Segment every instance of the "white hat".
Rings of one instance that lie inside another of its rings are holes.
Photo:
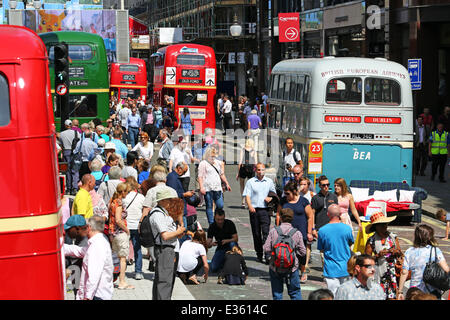
[[[176,191],[172,188],[167,186],[168,187],[162,188],[156,193],[156,202],[167,199],[178,198],[178,195]]]
[[[103,138],[99,138],[101,139],[98,139],[97,144],[99,147],[104,147],[106,142]]]
[[[104,149],[112,149],[116,150],[116,147],[114,143],[112,142],[107,142],[106,144],[105,142]]]
[[[72,125],[72,121],[70,119],[66,119],[68,120],[65,120],[64,124],[66,125],[64,126],[71,126]]]

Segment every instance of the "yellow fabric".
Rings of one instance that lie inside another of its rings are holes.
[[[364,254],[367,241],[373,234],[374,233],[367,234],[365,230],[366,230],[366,227],[370,224],[369,220],[368,222],[362,222],[364,221],[361,222],[362,226],[362,232],[360,229],[358,232],[355,243],[354,242],[353,252],[357,253],[358,251],[362,254]]]
[[[74,214],[79,214],[83,216],[86,220],[93,216],[93,206],[91,197],[89,193],[89,192],[82,188],[81,187],[76,196],[73,204]]]
[[[435,130],[432,134],[432,136],[433,140],[431,146],[431,153],[435,155],[440,154],[446,154],[448,153],[447,146],[447,137],[448,133],[445,131],[439,136]]]

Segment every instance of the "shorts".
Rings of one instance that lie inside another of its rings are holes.
[[[239,173],[239,177],[243,179],[249,179],[255,176],[255,172],[252,167],[250,170],[250,167],[245,167],[244,165],[240,167]]]
[[[127,233],[125,232],[121,232],[113,237],[112,244],[112,251],[116,253],[119,257],[127,257],[129,254],[129,237]]]

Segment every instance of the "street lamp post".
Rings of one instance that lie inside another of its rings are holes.
[[[238,23],[237,19],[237,15],[235,13],[234,18],[234,22],[230,27],[230,33],[232,37],[236,40],[238,39],[241,35],[242,31],[242,26]],[[237,102],[238,90],[239,90],[238,83],[238,44],[235,40],[235,84],[236,88],[235,93],[235,99]]]

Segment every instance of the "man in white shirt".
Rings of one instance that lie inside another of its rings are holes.
[[[77,295],[77,300],[111,300],[113,293],[113,265],[111,247],[109,241],[103,233],[104,227],[104,221],[102,217],[98,216],[92,216],[88,221],[88,247],[81,247],[74,245],[64,245],[64,255],[79,258],[83,258],[83,264],[80,281],[79,289]]]
[[[182,137],[181,138],[177,145],[173,148],[170,154],[169,161],[169,173],[173,171],[179,162],[183,162],[187,164],[188,168],[186,172],[181,176],[179,178],[182,183],[184,191],[189,191],[190,175],[190,171],[189,164],[193,161],[195,161],[189,148],[187,148],[188,144],[188,141]]]
[[[294,149],[294,142],[292,138],[288,137],[285,142],[286,149],[283,153],[283,162],[284,170],[283,183],[283,187],[285,186],[288,181],[293,179],[294,177],[293,173],[293,169],[296,164],[300,164],[303,168],[303,164],[300,153]]]
[[[138,182],[138,173],[136,169],[135,168],[137,164],[137,161],[139,157],[137,152],[135,151],[129,151],[127,154],[127,164],[123,169],[122,173],[122,177],[125,179],[129,176],[130,176],[134,177]]]
[[[232,129],[232,113],[231,115],[232,108],[232,104],[230,100],[229,99],[228,95],[225,95],[224,97],[224,101],[222,109],[223,115],[224,116],[223,120],[224,124],[224,128],[225,130],[230,129]]]

